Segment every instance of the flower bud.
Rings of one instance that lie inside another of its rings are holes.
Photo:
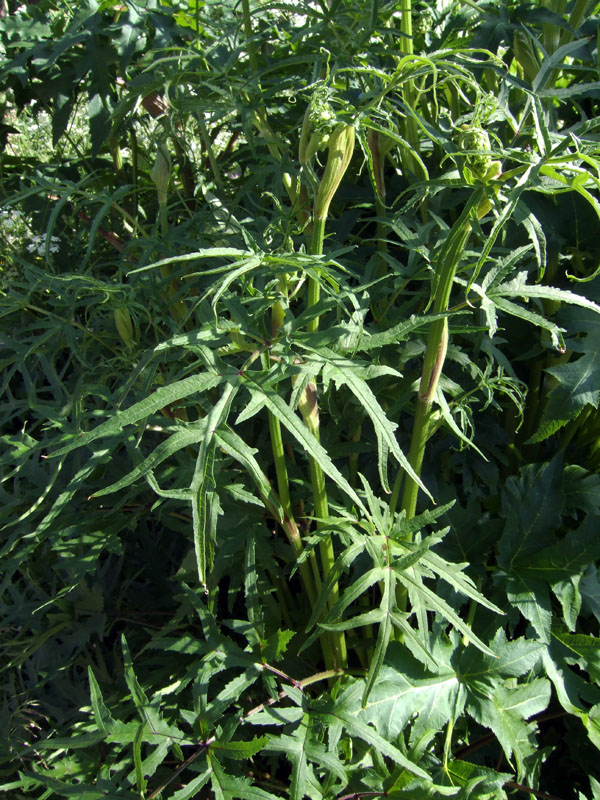
[[[156,187],[160,205],[166,205],[167,201],[171,169],[171,163],[170,156],[167,149],[163,143],[158,148],[155,162],[150,172],[150,176]]]
[[[132,349],[134,345],[134,340],[132,319],[128,310],[124,305],[114,312],[114,324],[121,339],[128,349]]]
[[[314,215],[316,219],[324,219],[327,215],[330,203],[338,188],[350,162],[353,154],[355,138],[355,131],[353,126],[345,123],[341,123],[336,126],[329,139],[327,165],[319,186],[315,200]]]
[[[466,158],[467,166],[474,177],[482,181],[492,166],[493,160],[490,152],[491,146],[489,135],[481,126],[473,126],[463,130],[460,135],[460,145],[462,149],[470,151]]]

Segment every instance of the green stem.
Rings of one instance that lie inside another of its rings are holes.
[[[401,20],[400,27],[402,35],[399,40],[399,49],[405,56],[414,54],[412,20],[412,0],[401,0]],[[408,113],[406,118],[403,122],[404,137],[411,147],[413,151],[418,153],[420,149],[420,144],[417,124],[412,114]],[[401,158],[404,169],[419,177],[424,177],[422,169],[417,159],[413,157],[411,152],[402,149]],[[407,80],[401,93],[405,104],[410,111],[415,110],[416,94],[413,80]]]
[[[326,218],[314,218],[313,222],[312,237],[309,249],[310,255],[322,255],[325,229],[326,222]],[[308,308],[312,308],[319,302],[320,296],[320,282],[315,278],[309,276],[307,294],[307,304]],[[318,332],[319,322],[318,316],[308,322],[307,328],[308,332],[313,333]]]
[[[301,536],[293,515],[289,490],[289,484],[280,421],[269,411],[269,428],[277,478],[279,496],[284,513],[283,527],[296,559],[300,560],[304,552]],[[299,564],[299,571],[311,608],[315,605],[317,594],[321,584],[315,557],[310,565],[306,559]]]
[[[242,0],[242,10],[243,16],[244,32],[246,39],[246,46],[252,74],[256,75],[258,71],[258,61],[256,51],[255,43],[253,40],[253,33],[250,10],[249,0]]]
[[[426,443],[429,436],[433,403],[446,357],[448,342],[448,318],[432,321],[429,331],[420,383],[408,457],[409,463],[416,475],[420,478]],[[471,210],[480,199],[480,191],[476,190],[467,206],[455,224],[440,254],[440,268],[437,286],[435,290],[433,309],[434,314],[444,313],[448,311],[451,291],[457,267],[471,231],[469,217]],[[406,474],[401,508],[406,514],[407,519],[411,519],[415,514],[419,487],[415,480]],[[395,513],[401,486],[403,472],[399,471],[394,485],[390,502],[391,513]]]
[[[314,512],[317,519],[317,528],[323,528],[323,522],[329,515],[327,494],[324,474],[318,462],[309,454],[309,471],[313,494]],[[316,386],[311,380],[305,391],[309,400],[301,406],[301,410],[305,424],[318,441],[320,441],[318,408],[316,390]],[[335,556],[331,536],[321,539],[319,546],[323,578],[324,582],[334,566]],[[312,255],[322,255],[323,247],[326,217],[314,217],[312,239],[309,250]],[[347,652],[344,631],[330,633],[335,659],[335,666],[344,668],[347,664]],[[310,277],[308,285],[308,308],[312,308],[318,303],[320,296],[320,285],[317,279]],[[339,588],[337,580],[332,587],[328,603],[330,608],[339,598]],[[307,330],[312,333],[318,332],[319,318],[318,316],[308,322]]]

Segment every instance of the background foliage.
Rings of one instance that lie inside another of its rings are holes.
[[[253,2],[41,0],[23,5],[8,2],[0,20],[2,409],[2,674],[0,787],[10,798],[408,798],[600,798],[600,584],[598,580],[600,485],[598,216],[599,8],[588,0],[514,2]]]

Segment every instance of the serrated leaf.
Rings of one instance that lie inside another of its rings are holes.
[[[597,410],[600,399],[600,352],[594,348],[576,360],[544,370],[553,376],[558,383],[550,392],[537,431],[527,440],[531,443],[541,442],[574,419],[589,405]]]
[[[363,721],[347,708],[344,699],[348,700],[348,696],[346,692],[338,701],[327,709],[317,708],[313,709],[313,713],[320,717],[335,722],[340,722],[350,735],[355,736],[374,748],[381,754],[391,759],[412,774],[425,779],[429,777],[423,769],[414,764],[399,750],[385,738],[379,735],[375,729]],[[357,689],[356,700],[364,693],[364,686],[359,683]]]
[[[513,778],[512,774],[498,772],[490,768],[457,759],[449,762],[446,768],[448,774],[454,785],[460,786],[464,791],[466,797],[475,797],[479,800],[504,800],[507,796],[503,789],[504,785]]]
[[[213,753],[209,753],[208,762],[212,770],[211,779],[212,788],[215,796],[215,800],[280,800],[276,796],[271,793],[257,787],[252,786],[246,779],[239,778],[226,774],[221,764]]]
[[[171,456],[183,448],[196,444],[205,438],[206,421],[202,420],[194,429],[187,429],[176,432],[165,441],[161,443],[142,461],[128,474],[116,482],[93,493],[92,497],[99,497],[115,492],[132,484],[139,478],[146,475]]]
[[[255,737],[249,741],[233,741],[221,742],[217,740],[211,744],[211,749],[223,757],[238,760],[242,760],[249,759],[263,750],[269,741],[269,737],[263,736],[261,737]]]
[[[458,676],[450,666],[443,665],[438,672],[433,674],[413,658],[406,648],[393,641],[389,646],[378,678],[360,714],[360,718],[373,724],[380,735],[389,741],[394,741],[412,719],[417,718],[416,724],[417,735],[428,729],[442,730],[454,713],[459,713],[464,700]],[[357,690],[353,689],[352,695],[348,695],[348,703],[353,704]]]
[[[332,359],[327,361],[323,370],[323,380],[333,379],[336,384],[346,385],[354,395],[367,415],[371,420],[379,444],[378,465],[381,484],[384,491],[390,493],[387,476],[387,459],[388,451],[392,454],[408,475],[424,489],[422,484],[398,444],[395,434],[397,426],[388,419],[367,382],[355,374],[352,363],[336,357],[334,352],[324,354]]]
[[[552,619],[552,610],[550,596],[546,586],[542,581],[531,579],[520,574],[512,574],[504,576],[506,594],[508,599],[532,625],[541,641],[547,643],[549,642]]]
[[[222,425],[215,435],[218,446],[233,458],[243,465],[257,487],[263,500],[276,519],[281,522],[284,518],[284,512],[279,499],[273,490],[269,481],[254,456],[258,451],[254,448],[249,447],[241,438],[226,425]]]
[[[105,422],[99,425],[91,431],[80,435],[74,441],[51,453],[49,457],[57,457],[84,445],[89,444],[99,438],[112,435],[122,430],[125,426],[137,423],[157,411],[195,393],[206,392],[220,383],[228,377],[207,373],[189,377],[157,389],[148,397],[125,410],[117,413]]]
[[[528,564],[519,566],[519,570],[523,573],[551,584],[579,574],[590,564],[595,563],[600,557],[600,538],[598,534],[598,520],[592,516],[588,516],[582,525],[576,530],[568,531],[557,543],[542,549],[537,554],[532,554]]]
[[[552,628],[552,636],[563,645],[567,652],[565,657],[568,661],[576,664],[589,672],[591,679],[600,685],[600,638],[589,635],[581,634],[574,634],[556,627]]]
[[[269,390],[260,389],[265,399],[265,404],[304,449],[319,465],[325,474],[329,476],[340,489],[351,498],[368,518],[368,511],[354,490],[335,465],[325,449],[280,396]],[[251,391],[255,391],[254,387]]]
[[[506,522],[504,531],[498,545],[500,566],[508,570],[515,570],[520,563],[527,567],[529,559],[544,547],[554,543],[553,531],[558,527],[560,516],[564,503],[561,481],[562,473],[562,461],[558,457],[551,462],[541,465],[528,465],[523,468],[519,477],[510,477],[506,482],[502,495],[502,507]]]

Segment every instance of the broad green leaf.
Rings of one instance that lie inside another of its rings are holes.
[[[453,784],[462,788],[467,797],[476,797],[480,800],[506,800],[507,795],[503,788],[514,776],[509,773],[501,773],[487,767],[456,759],[449,762],[446,768],[447,773]]]
[[[522,574],[526,574],[551,584],[579,574],[590,564],[595,563],[600,557],[600,538],[598,534],[598,520],[590,515],[578,529],[568,531],[557,543],[542,549],[537,553],[532,555],[528,563],[520,566],[519,570]]]
[[[584,634],[574,634],[556,627],[552,628],[552,636],[563,645],[566,650],[565,659],[570,663],[575,663],[589,672],[591,679],[600,685],[600,638]]]
[[[547,643],[549,642],[552,619],[552,610],[550,596],[546,584],[541,581],[519,573],[506,575],[499,575],[498,578],[503,578],[506,594],[508,599],[532,625],[541,641]]]
[[[383,666],[367,700],[359,714],[360,719],[373,724],[378,733],[388,741],[394,741],[417,713],[418,732],[423,732],[428,728],[441,731],[457,710],[456,702],[464,704],[459,678],[449,665],[441,667],[439,672],[432,673],[412,657],[403,645],[392,641],[388,647]],[[353,700],[350,694],[348,701]]]
[[[522,469],[520,477],[512,477],[507,480],[502,495],[503,514],[506,521],[504,531],[498,545],[500,566],[508,570],[514,570],[520,565],[527,567],[531,557],[537,555],[541,549],[554,543],[553,531],[558,527],[564,502],[562,491],[562,461],[556,457],[551,463],[540,465],[528,465]]]
[[[428,779],[427,773],[421,768],[414,764],[399,750],[367,723],[362,721],[357,714],[345,707],[350,706],[348,693],[344,693],[337,702],[330,705],[329,708],[313,708],[313,713],[325,720],[339,721],[349,734],[362,740],[375,749],[381,754],[389,758],[404,768],[409,772],[421,778]],[[364,691],[364,685],[357,684],[358,694],[354,693],[357,700]]]

